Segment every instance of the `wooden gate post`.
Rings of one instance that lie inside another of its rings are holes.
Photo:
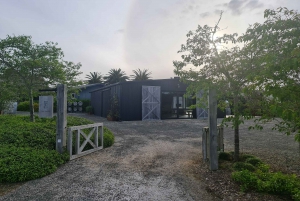
[[[209,156],[210,166],[210,170],[217,170],[218,168],[218,161],[217,142],[217,137],[218,133],[217,128],[217,107],[216,92],[214,89],[210,89],[209,92],[208,98],[209,104],[209,139],[210,145],[209,150],[210,148]]]
[[[63,147],[66,147],[66,139],[67,119],[67,86],[63,84],[58,84],[57,87],[57,120],[56,139],[56,151],[60,152],[58,153],[63,153]]]

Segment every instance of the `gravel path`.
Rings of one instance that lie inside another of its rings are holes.
[[[72,114],[90,119],[96,122],[104,122],[105,126],[112,130],[115,136],[115,142],[113,146],[69,162],[61,167],[54,173],[43,178],[27,182],[12,192],[0,198],[0,200],[80,200],[170,200],[229,200],[234,199],[233,193],[226,195],[208,193],[208,189],[205,183],[207,179],[205,175],[218,173],[209,173],[202,161],[201,148],[201,128],[208,125],[206,120],[174,120],[152,121],[110,122],[103,118],[84,114]],[[240,144],[241,152],[254,154],[266,161],[274,168],[289,173],[293,172],[299,175],[300,170],[299,144],[294,141],[292,136],[288,136],[272,130],[273,123],[268,123],[262,131],[253,130],[249,132],[248,127],[254,121],[245,121],[240,130]],[[233,151],[233,130],[229,127],[224,129],[224,135],[225,151]],[[246,195],[244,200],[255,200],[253,196]]]
[[[200,164],[196,162],[201,159],[201,128],[206,125],[206,121],[188,120],[179,120],[120,122],[109,122],[102,118],[90,115],[81,114],[82,117],[88,118],[96,122],[104,122],[104,125],[111,129],[115,135],[115,144],[111,147],[91,154],[69,162],[61,167],[54,173],[43,178],[27,182],[14,191],[0,198],[0,200],[81,200],[175,200],[219,200],[206,192],[203,182],[194,177]]]

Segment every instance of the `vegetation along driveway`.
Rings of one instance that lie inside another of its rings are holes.
[[[43,178],[27,182],[12,192],[1,197],[0,200],[128,200],[211,200],[234,199],[235,195],[239,196],[239,189],[231,193],[232,185],[223,185],[221,194],[208,193],[215,183],[211,183],[210,177],[205,175],[212,175],[202,161],[201,148],[201,128],[208,125],[206,120],[174,120],[152,121],[109,122],[102,118],[91,115],[81,114],[80,116],[91,119],[95,122],[104,122],[105,126],[112,130],[115,136],[115,144],[111,147],[71,161],[61,167],[54,173]],[[271,130],[271,125],[267,125],[263,131],[248,131],[247,123],[241,127],[241,151],[253,153],[270,163],[275,169],[278,165],[290,172],[299,173],[298,164],[294,169],[292,159],[299,161],[297,153],[298,146],[292,138]],[[225,151],[233,151],[233,132],[231,128],[226,128],[224,132]],[[244,197],[252,201],[254,197]]]

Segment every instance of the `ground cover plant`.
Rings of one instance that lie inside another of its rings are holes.
[[[293,199],[299,201],[300,199],[300,179],[294,174],[284,174],[280,172],[274,172],[270,170],[270,167],[257,157],[251,155],[245,154],[240,156],[240,161],[236,162],[232,160],[232,157],[229,157],[230,153],[222,153],[219,155],[220,163],[220,167],[227,168],[232,170],[232,178],[235,182],[239,184],[242,192],[254,191],[262,193],[265,193],[277,195]],[[230,165],[227,163],[230,162]]]
[[[56,171],[57,167],[67,162],[70,156],[67,153],[61,154],[55,151],[56,125],[56,117],[48,119],[43,119],[35,117],[36,122],[31,122],[29,116],[1,115],[0,118],[0,182],[17,182],[30,180],[42,177]],[[82,118],[68,116],[68,126],[74,126],[94,123],[92,121]],[[110,129],[104,128],[104,147],[111,146],[114,142],[114,137]]]

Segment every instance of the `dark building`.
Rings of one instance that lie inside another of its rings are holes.
[[[195,99],[185,97],[186,90],[187,86],[179,81],[179,77],[173,79],[152,80],[140,81],[134,81],[122,82],[106,86],[91,92],[91,104],[94,109],[94,114],[103,117],[107,117],[111,107],[112,99],[115,96],[118,100],[119,119],[126,121],[137,120],[160,119],[181,118],[207,118],[207,110],[201,109],[189,109],[189,105],[195,104]]]
[[[72,95],[74,96],[74,98],[81,100],[87,99],[90,100],[91,98],[91,94],[90,92],[100,88],[104,86],[104,84],[100,83],[94,83],[96,84],[91,84],[83,85],[76,88],[80,89],[78,96],[77,94]]]

